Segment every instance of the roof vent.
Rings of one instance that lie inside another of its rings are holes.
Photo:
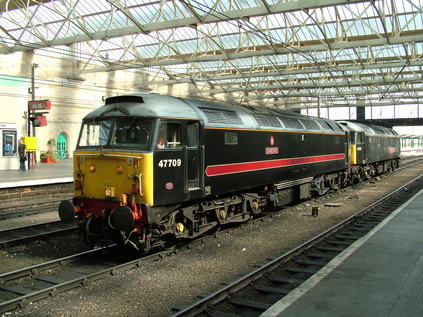
[[[286,128],[291,129],[304,129],[304,128],[301,124],[299,120],[295,118],[285,117],[279,117],[282,121],[284,124]]]
[[[105,104],[107,105],[117,103],[144,103],[143,97],[142,96],[130,95],[124,95],[120,96],[116,96],[107,98]]]
[[[268,127],[281,127],[281,123],[280,122],[277,118],[273,116],[263,115],[253,115],[253,117],[256,121],[259,126]]]
[[[320,126],[313,120],[305,119],[300,119],[300,120],[304,125],[307,130],[321,130]]]
[[[243,125],[243,123],[241,119],[237,114],[237,113],[233,111],[219,110],[203,108],[199,109],[203,112],[207,119],[209,123],[215,123],[232,124]]]

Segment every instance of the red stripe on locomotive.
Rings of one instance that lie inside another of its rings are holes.
[[[298,165],[312,163],[318,163],[336,160],[341,160],[345,159],[345,154],[340,153],[336,154],[326,155],[283,159],[262,161],[225,164],[208,166],[205,171],[207,176],[215,176],[238,173],[255,171],[275,168]]]

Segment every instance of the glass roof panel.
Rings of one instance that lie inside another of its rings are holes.
[[[370,90],[380,90],[388,94],[387,90],[398,89],[408,81],[413,81],[421,72],[423,65],[423,17],[422,0],[391,1],[387,0],[352,3],[348,1],[328,0],[322,8],[318,2],[306,0],[208,0],[178,1],[132,0],[102,1],[81,0],[77,1],[51,1],[38,5],[33,5],[3,12],[0,18],[0,48],[3,54],[35,47],[46,50],[51,54],[68,56],[70,45],[81,60],[81,77],[87,72],[142,67],[143,71],[159,76],[170,84],[186,79],[195,85],[213,82],[215,86],[214,92],[225,91],[225,86],[240,90],[239,95],[243,95],[243,89],[252,85],[262,96],[271,95],[276,90],[295,95],[310,95],[318,89],[336,95],[347,91],[352,94],[364,94]],[[408,83],[406,87],[422,87],[415,83]]]

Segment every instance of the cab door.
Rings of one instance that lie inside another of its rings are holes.
[[[186,165],[187,165],[185,156],[186,152],[186,148],[183,143],[183,133],[185,125],[179,121],[167,120],[160,120],[155,147],[154,154],[154,205],[164,205],[173,203],[177,203],[187,200],[187,194],[185,186]]]
[[[366,158],[365,153],[365,137],[364,132],[357,132],[356,139],[356,154],[357,164],[364,164],[366,163],[365,158]]]
[[[188,192],[190,199],[197,198],[201,196],[202,191],[201,184],[201,180],[202,154],[200,143],[200,126],[198,122],[187,122],[186,127],[186,147],[185,162],[186,160],[185,169],[186,173],[185,184],[186,191]]]

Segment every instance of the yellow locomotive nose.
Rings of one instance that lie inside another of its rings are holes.
[[[153,157],[152,153],[142,153],[110,152],[96,153],[88,151],[75,154],[74,167],[75,196],[84,197],[91,199],[98,199],[117,200],[123,194],[133,194],[135,202],[153,205]]]
[[[106,197],[116,197],[116,191],[115,187],[109,186],[107,187],[105,187],[104,193]]]
[[[115,168],[116,173],[118,174],[122,174],[123,170],[123,167],[119,165]]]

